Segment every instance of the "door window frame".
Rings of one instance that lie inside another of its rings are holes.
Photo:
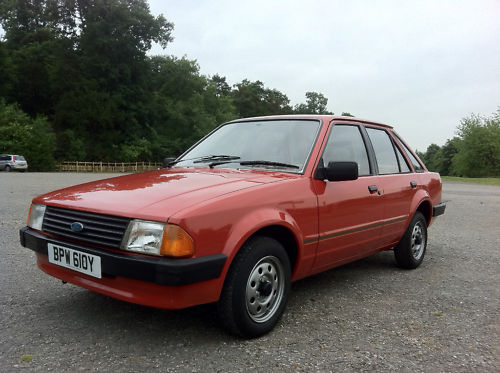
[[[378,169],[376,163],[373,158],[372,154],[373,150],[372,145],[362,124],[350,122],[332,122],[327,135],[317,163],[316,169],[312,175],[319,175],[318,171],[321,169],[321,165],[323,162],[323,167],[325,167],[323,157],[324,155],[332,135],[335,126],[348,126],[357,128],[361,136],[362,141],[364,145],[367,156],[369,169],[370,174],[363,175],[359,175],[359,177],[365,177],[376,176],[378,173]]]
[[[362,126],[367,138],[367,140],[369,143],[372,151],[371,155],[375,164],[377,172],[377,175],[388,175],[407,174],[415,172],[408,161],[407,157],[404,151],[399,148],[392,136],[392,132],[387,130],[387,129],[374,126],[366,125],[367,126]],[[389,138],[392,145],[394,154],[398,165],[398,172],[388,173],[381,174],[379,171],[378,166],[376,154],[372,143],[367,130],[368,128],[385,132]],[[397,153],[398,149],[405,160],[406,164],[410,171],[402,171],[402,166],[401,168],[400,160]]]

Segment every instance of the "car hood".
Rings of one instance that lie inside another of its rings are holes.
[[[132,174],[78,185],[45,194],[34,199],[33,202],[66,208],[127,217],[160,221],[167,221],[170,216],[183,209],[210,199],[226,194],[261,185],[280,181],[300,176],[294,174],[266,171],[226,169],[217,170],[189,168],[173,168],[136,174]]]

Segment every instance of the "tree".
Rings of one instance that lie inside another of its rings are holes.
[[[452,165],[453,172],[460,176],[477,177],[500,176],[500,109],[489,118],[473,114],[468,117],[463,118],[457,130],[458,136],[461,141],[457,142],[458,147],[458,151],[453,158]]]
[[[10,121],[4,121],[4,125],[20,134],[24,131],[37,134],[46,131],[47,137],[37,145],[45,144],[46,150],[37,147],[38,151],[60,160],[117,161],[161,160],[165,155],[177,155],[221,123],[239,117],[281,114],[305,113],[328,114],[327,107],[328,99],[318,92],[306,92],[306,103],[293,108],[287,95],[276,89],[267,88],[263,82],[244,80],[231,87],[223,76],[216,74],[211,77],[201,75],[196,61],[166,56],[147,57],[146,53],[154,41],[164,47],[172,41],[173,25],[162,16],[152,16],[146,0],[0,0],[0,23],[6,35],[0,40],[0,96],[6,112],[22,113],[24,124],[18,128]],[[29,138],[27,133],[16,138]],[[49,159],[44,165],[54,164]]]
[[[12,79],[13,75],[12,73],[13,67],[10,56],[6,47],[6,44],[0,38],[0,78],[1,76],[0,83],[0,97],[6,97],[7,93],[11,91]]]
[[[53,152],[55,145],[55,137],[51,127],[45,117],[39,116],[33,119],[19,109],[18,105],[7,105],[0,99],[0,153],[15,154],[23,155],[27,159],[30,170],[39,171],[44,171],[53,169],[55,162]]]
[[[328,100],[323,94],[315,92],[306,92],[306,104],[302,103],[295,106],[294,112],[298,114],[333,114],[333,112],[328,111],[327,108]]]
[[[160,56],[155,56],[150,59],[151,69],[151,90],[153,95],[152,110],[154,116],[153,123],[153,128],[157,136],[156,150],[153,152],[153,156],[159,157],[179,155],[195,142],[219,124],[235,118],[236,114],[230,98],[219,94],[217,87],[211,80],[199,74],[199,65],[194,61],[183,58]]]
[[[457,137],[453,137],[452,139],[448,139],[446,143],[442,146],[440,150],[441,156],[441,161],[439,169],[439,173],[444,176],[452,175],[452,164],[454,156],[457,154],[459,149],[461,140]]]
[[[426,166],[430,171],[439,172],[440,172],[441,162],[442,164],[441,153],[441,149],[438,145],[434,144],[430,144],[432,145],[429,145],[426,151],[423,155],[422,161],[424,162]]]
[[[34,117],[39,114],[44,114],[51,120],[58,135],[57,155],[62,158],[68,152],[67,139],[77,139],[72,149],[79,149],[76,154],[84,154],[91,160],[113,160],[121,157],[121,149],[125,149],[125,157],[130,153],[125,145],[135,146],[137,139],[151,137],[151,115],[150,104],[152,96],[148,88],[149,66],[146,54],[154,41],[165,47],[172,39],[171,34],[174,26],[161,15],[155,18],[150,12],[146,0],[91,0],[81,1],[59,0],[5,0],[0,7],[0,20],[5,32],[5,47],[12,60],[13,78],[5,97],[8,102],[17,102],[24,111]]]
[[[231,92],[231,88],[227,82],[226,77],[222,77],[217,74],[216,74],[209,80],[215,85],[217,94],[218,97],[225,96],[229,96]]]
[[[292,113],[292,109],[289,104],[291,102],[285,94],[275,89],[267,89],[261,81],[252,82],[246,79],[245,78],[242,82],[235,84],[231,94],[232,101],[238,112],[240,117],[247,117],[269,115],[289,114]]]

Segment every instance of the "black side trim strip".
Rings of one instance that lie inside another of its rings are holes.
[[[163,285],[176,286],[189,284],[218,278],[227,259],[227,255],[219,254],[196,258],[179,259],[146,257],[117,253],[51,238],[29,228],[25,227],[20,230],[20,239],[21,245],[43,255],[48,255],[47,243],[51,243],[99,256],[101,260],[102,274],[110,276],[119,276]]]
[[[373,224],[358,228],[351,229],[331,234],[318,237],[319,238],[305,240],[303,244],[308,244],[317,241],[321,241],[326,240],[344,235],[350,234],[379,227],[405,221],[409,218],[407,217],[401,217],[403,218],[398,218],[383,222]]]
[[[308,244],[313,243],[318,241],[318,240],[317,236],[316,238],[314,238],[306,240],[303,241],[304,244]]]

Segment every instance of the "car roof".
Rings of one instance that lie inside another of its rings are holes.
[[[322,120],[326,122],[336,121],[355,122],[366,124],[370,124],[380,126],[387,128],[393,129],[393,127],[389,125],[365,119],[355,117],[345,116],[328,115],[310,114],[293,114],[289,115],[279,115],[265,116],[244,118],[233,120],[228,123],[239,122],[251,121],[260,120],[284,120],[291,119],[295,120],[299,119],[318,120]]]

